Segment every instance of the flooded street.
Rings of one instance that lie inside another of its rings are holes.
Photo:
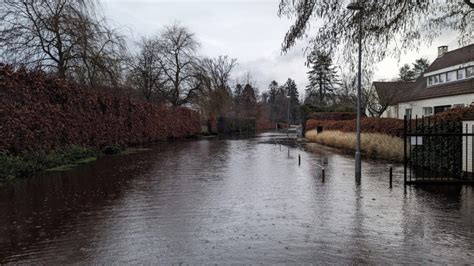
[[[296,147],[290,148],[289,157],[287,147],[269,143],[276,137],[285,136],[266,133],[250,139],[218,140],[203,140],[156,144],[151,150],[135,154],[104,157],[96,163],[66,172],[53,172],[0,187],[0,264],[9,262],[59,264],[75,262],[94,263],[134,263],[143,262],[166,263],[411,263],[472,263],[474,259],[474,187],[456,186],[442,189],[435,187],[429,188],[409,187],[404,191],[401,165],[394,165],[394,186],[389,190],[388,175],[390,164],[364,160],[361,186],[355,185],[353,158],[321,146],[312,147],[312,152]],[[327,158],[325,183],[321,178],[321,166],[323,158]],[[298,167],[298,154],[303,162]]]

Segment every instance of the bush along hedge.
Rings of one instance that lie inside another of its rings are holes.
[[[361,131],[367,133],[379,133],[399,137],[403,137],[404,131],[404,119],[386,118],[364,117],[361,120]],[[327,118],[335,117],[331,115],[319,119],[309,119],[306,123],[306,128],[309,130],[314,129],[318,126],[322,126],[324,130],[336,130],[346,132],[356,132],[356,119],[348,120],[328,120]],[[469,107],[467,108],[455,108],[447,112],[440,113],[430,117],[431,122],[435,120],[440,122],[445,121],[460,121],[465,114],[474,112],[474,107]],[[414,121],[410,125],[415,126]],[[348,114],[346,118],[351,117]]]
[[[0,183],[20,177],[25,177],[37,172],[42,171],[46,169],[57,170],[67,169],[74,166],[95,161],[100,154],[98,151],[91,148],[86,148],[74,145],[70,145],[65,147],[46,152],[44,151],[38,151],[22,153],[15,155],[4,152],[0,153]]]
[[[452,176],[460,177],[462,173],[462,137],[450,136],[423,136],[423,145],[415,145],[411,147],[410,160],[412,167],[416,168],[420,171],[425,171],[426,175],[428,171],[439,174],[446,174]],[[435,124],[433,123],[427,124],[426,122],[413,127],[412,133],[462,133],[462,122],[454,120],[441,120]],[[450,118],[453,119],[452,115]]]
[[[256,119],[252,118],[234,118],[220,117],[217,121],[217,130],[219,134],[223,134],[227,135],[232,134],[254,134],[256,131]]]
[[[95,157],[102,149],[104,154],[117,153],[123,147],[143,144],[173,138],[179,138],[199,134],[201,127],[198,113],[186,108],[161,106],[133,98],[110,88],[106,90],[99,90],[92,88],[83,88],[73,83],[37,71],[15,70],[8,66],[0,65],[0,179],[10,179],[15,176],[24,176],[37,171],[61,165],[76,164]]]
[[[107,145],[116,144],[123,146],[135,145],[172,138],[179,138],[197,134],[201,131],[199,115],[195,112],[186,108],[161,106],[129,97],[121,93],[115,93],[110,90],[97,90],[82,88],[65,80],[52,77],[39,72],[14,71],[7,66],[0,66],[0,149],[15,154],[26,151],[48,151],[71,145],[75,145],[99,149]]]
[[[378,133],[385,134],[398,137],[402,137],[404,129],[404,121],[402,120],[391,118],[361,118],[361,128],[362,132],[367,133]],[[322,126],[323,130],[336,130],[344,132],[356,132],[356,120],[341,120],[337,121],[331,120],[319,120],[309,119],[306,123],[306,130],[316,129],[317,126]]]
[[[431,171],[435,173],[447,174],[458,177],[462,175],[462,138],[450,136],[423,136],[423,145],[413,145],[408,155],[412,164],[411,166],[417,168],[421,171]],[[408,121],[408,130],[412,133],[462,133],[462,118],[468,113],[474,113],[474,107],[456,108],[449,111],[437,114],[428,118],[418,118]],[[380,133],[404,138],[404,120],[388,118],[364,118],[360,120],[362,132],[373,133]],[[356,120],[350,120],[335,121],[329,120],[319,120],[309,119],[306,125],[308,129],[313,129],[317,126],[322,126],[324,130],[336,130],[346,132],[355,132],[356,128]]]
[[[356,119],[357,115],[357,113],[349,112],[312,112],[314,113],[310,113],[307,117],[308,119],[321,120],[334,120],[338,121],[343,120],[351,120]]]

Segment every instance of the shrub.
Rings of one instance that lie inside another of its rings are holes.
[[[0,150],[6,150],[13,154],[17,154],[27,151],[48,151],[71,145],[99,148],[112,143],[125,146],[194,135],[200,133],[200,121],[198,113],[187,108],[159,106],[155,104],[135,99],[116,90],[97,90],[92,88],[86,89],[65,80],[52,77],[40,72],[29,72],[25,70],[14,71],[8,66],[0,66]]]
[[[310,113],[307,117],[308,119],[321,120],[351,120],[356,119],[357,115],[356,113],[350,112],[312,112],[314,113]]]
[[[390,118],[361,118],[361,131],[365,133],[380,133],[389,135],[393,136],[402,137],[404,129],[404,121],[402,120]],[[336,130],[344,132],[356,132],[356,120],[343,120],[339,121],[327,120],[319,120],[309,119],[306,124],[306,128],[309,130],[314,129],[318,126],[322,126],[324,130]]]
[[[0,153],[0,181],[13,179],[17,177],[24,177],[43,170],[66,165],[74,165],[79,163],[82,161],[91,161],[91,158],[95,159],[98,155],[98,152],[92,149],[71,145],[72,146],[63,147],[49,152],[41,151],[29,152],[16,155],[4,152],[5,153]]]
[[[218,133],[221,134],[247,133],[255,133],[256,129],[256,120],[253,118],[236,118],[220,117],[218,120],[217,125]]]
[[[113,144],[115,145],[110,145],[104,146],[101,150],[102,153],[108,155],[118,154],[122,152],[124,149],[123,147],[117,144]]]
[[[387,134],[392,136],[403,137],[404,131],[404,119],[386,118],[363,117],[361,120],[361,131],[367,133],[378,133]],[[318,114],[322,114],[316,119],[309,119],[306,123],[306,128],[309,130],[314,129],[318,126],[322,126],[324,130],[336,130],[346,132],[356,132],[356,119],[348,120],[337,119],[331,120],[334,116],[329,113],[315,113]],[[435,120],[439,122],[444,121],[461,121],[461,120],[465,114],[474,112],[474,107],[468,107],[466,108],[455,108],[450,110],[450,111],[437,114],[430,117],[431,122]],[[411,126],[415,128],[415,124],[412,120]],[[351,117],[349,115],[345,118]]]
[[[462,145],[463,141],[462,137],[433,135],[435,136],[423,136],[423,145],[412,146],[411,151],[411,164],[420,170],[424,168],[424,169],[438,173],[449,173],[454,176],[458,177],[462,175],[462,165],[463,149]],[[418,128],[413,127],[412,133],[449,133],[458,134],[462,133],[462,121],[455,121],[456,116],[445,115],[443,118],[448,120],[442,120],[439,118],[436,124],[432,123],[428,124],[426,118],[424,123],[418,123]]]

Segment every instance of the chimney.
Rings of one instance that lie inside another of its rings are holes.
[[[444,54],[448,52],[448,46],[439,46],[438,49],[438,58],[442,57]]]

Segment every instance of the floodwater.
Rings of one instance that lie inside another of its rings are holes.
[[[104,157],[96,163],[66,172],[51,173],[20,181],[0,188],[0,263],[33,263],[60,264],[76,262],[91,263],[296,263],[447,263],[451,264],[472,263],[474,259],[474,187],[407,187],[405,192],[402,181],[402,167],[394,165],[394,185],[390,190],[388,181],[389,163],[364,161],[362,184],[357,186],[353,176],[353,159],[334,150],[318,146],[312,147],[312,153],[298,147],[290,147],[277,145],[266,142],[280,136],[268,133],[249,139],[187,141],[155,145],[148,151],[129,155]],[[321,179],[321,165],[327,157],[325,181]],[[298,167],[298,154],[302,156]]]

